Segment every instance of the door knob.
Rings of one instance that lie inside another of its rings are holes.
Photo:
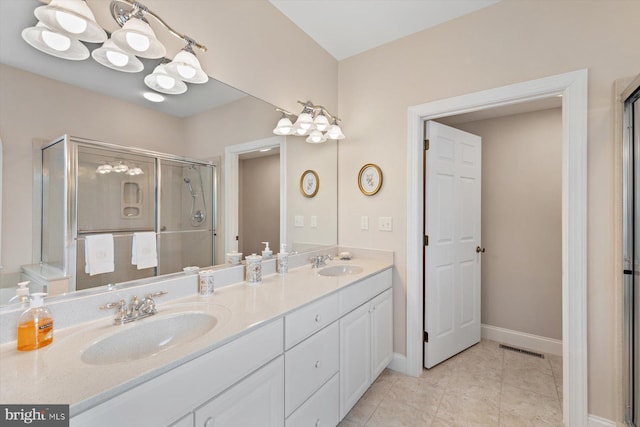
[[[476,253],[483,253],[485,252],[485,248],[480,248],[482,247],[478,246],[476,248]]]

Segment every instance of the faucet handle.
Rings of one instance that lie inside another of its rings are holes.
[[[115,308],[120,310],[121,309],[126,305],[126,303],[124,299],[119,300],[121,301],[108,303],[99,307],[101,309],[111,309]]]
[[[114,324],[122,324],[126,315],[126,303],[124,299],[119,300],[121,301],[108,303],[99,307],[101,309],[113,309],[113,308],[117,309],[116,316],[114,320]]]
[[[162,296],[168,293],[167,291],[158,291],[158,292],[146,294],[146,298],[152,298],[160,296]]]

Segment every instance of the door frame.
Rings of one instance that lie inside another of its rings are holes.
[[[285,136],[276,136],[225,147],[224,170],[224,179],[222,187],[224,204],[224,217],[221,221],[226,225],[222,228],[224,231],[224,253],[238,249],[237,237],[239,225],[238,219],[239,193],[239,158],[240,154],[252,152],[262,149],[279,147],[280,151],[279,157],[280,161],[280,242],[286,242],[286,167]]]
[[[423,201],[423,122],[427,120],[476,111],[553,96],[563,96],[562,121],[563,125],[562,152],[562,278],[563,384],[563,415],[565,425],[586,426],[588,421],[587,306],[587,126],[588,73],[586,69],[477,92],[409,107],[408,112],[407,239],[406,364],[403,370],[410,375],[418,376],[422,369],[422,351],[423,339],[422,316],[423,290],[422,286],[423,268],[422,254],[423,250],[422,222],[424,214]]]

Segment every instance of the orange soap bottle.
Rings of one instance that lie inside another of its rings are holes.
[[[46,293],[34,293],[30,295],[30,307],[20,316],[17,331],[17,351],[24,351],[34,350],[45,346],[49,344],[53,341],[53,318],[49,310],[44,306],[43,297],[47,295]]]

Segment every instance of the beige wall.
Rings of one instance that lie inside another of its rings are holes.
[[[562,109],[552,109],[462,124],[453,126],[482,137],[482,245],[488,251],[482,255],[482,323],[512,330],[554,339],[562,339],[562,233],[561,215]]]
[[[614,420],[619,412],[615,400],[618,385],[614,380],[615,334],[613,240],[613,167],[612,124],[613,116],[611,91],[614,79],[637,74],[640,67],[637,38],[637,18],[640,14],[640,1],[599,0],[543,2],[525,0],[502,2],[447,23],[388,44],[340,62],[339,83],[339,111],[349,138],[341,143],[339,156],[340,196],[339,202],[340,244],[395,250],[397,263],[394,278],[394,350],[405,353],[406,286],[417,286],[406,282],[406,225],[407,107],[431,101],[585,68],[589,68],[588,131],[588,305],[589,413]],[[379,164],[385,174],[383,190],[375,197],[361,198],[353,178],[362,164],[369,161]],[[394,217],[394,232],[359,231],[360,215],[385,215]]]

